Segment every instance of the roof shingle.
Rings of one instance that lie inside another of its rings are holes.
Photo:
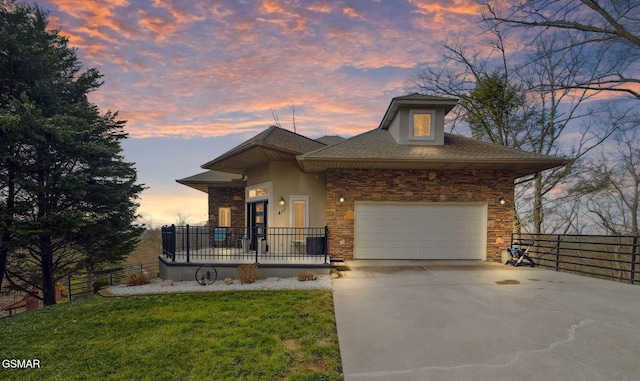
[[[507,168],[528,174],[532,171],[547,169],[559,165],[566,164],[566,160],[514,149],[499,145],[480,141],[451,134],[445,134],[445,144],[424,146],[398,144],[388,131],[383,129],[375,129],[353,137],[337,144],[319,149],[297,157],[304,170],[319,170],[323,168],[379,168],[400,169],[431,168],[436,169]]]

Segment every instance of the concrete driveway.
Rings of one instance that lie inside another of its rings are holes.
[[[342,271],[342,277],[334,280],[334,304],[345,380],[640,380],[640,286],[595,279],[537,268],[507,266],[477,261],[347,261],[350,271]]]

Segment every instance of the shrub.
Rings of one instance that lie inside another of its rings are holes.
[[[226,278],[225,277],[224,282],[227,285],[231,285],[233,284],[233,280],[230,278]]]
[[[151,283],[151,276],[147,274],[140,272],[139,272],[129,275],[126,281],[126,285],[129,286],[134,286],[145,285]]]
[[[92,284],[93,292],[94,294],[98,293],[99,290],[105,287],[110,285],[110,283],[108,279],[101,279],[96,281]]]
[[[299,273],[297,276],[298,281],[312,281],[317,279],[317,277],[315,273],[311,272],[302,272],[304,273]]]
[[[238,277],[241,284],[246,284],[253,283],[259,279],[257,271],[257,265],[253,264],[242,265],[238,266]]]

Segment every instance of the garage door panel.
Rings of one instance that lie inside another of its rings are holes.
[[[419,203],[397,203],[356,203],[354,233],[355,237],[354,254],[355,259],[482,259],[486,258],[487,204]]]

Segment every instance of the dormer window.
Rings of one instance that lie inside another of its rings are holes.
[[[378,128],[387,130],[398,144],[405,145],[427,146],[444,145],[444,119],[446,114],[453,109],[457,103],[457,99],[417,94],[411,94],[406,96],[393,98]]]
[[[410,110],[410,121],[411,125],[409,129],[409,140],[428,140],[430,141],[435,140],[435,111],[431,110]]]

